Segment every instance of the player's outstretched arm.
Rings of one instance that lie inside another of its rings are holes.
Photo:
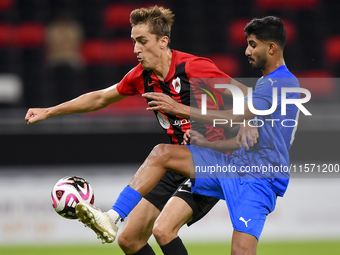
[[[94,111],[101,109],[107,106],[112,103],[116,102],[126,97],[121,95],[117,90],[117,84],[108,88],[101,90],[90,92],[82,95],[74,99],[50,108],[33,108],[29,109],[25,117],[27,124],[31,124],[54,116],[76,113],[82,113]]]

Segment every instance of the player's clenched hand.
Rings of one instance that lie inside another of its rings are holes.
[[[180,107],[180,104],[174,100],[169,96],[162,93],[152,92],[151,92],[141,95],[145,98],[152,100],[148,103],[150,107],[147,108],[147,110],[152,111],[162,111],[166,113],[175,115],[177,114]]]
[[[247,149],[249,149],[249,146],[251,147],[255,145],[257,142],[258,135],[258,131],[256,127],[254,127],[246,125],[245,126],[241,125],[238,133],[236,137],[236,142],[239,147],[242,147],[242,145]],[[246,123],[248,123],[247,120]]]
[[[25,119],[27,123],[27,124],[31,124],[45,119],[48,118],[48,114],[46,113],[46,109],[42,108],[32,108],[28,110],[26,116],[25,115]]]
[[[185,145],[189,145],[190,143],[190,131],[189,129],[187,130],[186,131],[183,136],[183,142],[180,144]]]
[[[209,148],[209,143],[203,135],[196,131],[192,130],[188,130],[187,132],[189,133],[189,138],[190,142],[188,142],[192,145],[194,145],[205,148]]]

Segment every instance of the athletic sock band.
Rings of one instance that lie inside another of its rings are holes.
[[[169,255],[173,254],[180,255],[188,255],[188,253],[182,241],[179,237],[174,238],[172,241],[165,245],[160,247],[164,255]]]
[[[128,186],[123,189],[123,190],[120,194],[114,205],[113,204],[112,209],[116,211],[119,215],[125,219],[127,216],[134,208],[139,202],[142,198],[141,194],[138,191]]]
[[[156,255],[155,253],[149,244],[148,243],[137,252],[133,254],[130,255]]]

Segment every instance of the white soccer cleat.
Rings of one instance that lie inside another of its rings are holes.
[[[88,204],[82,203],[78,203],[76,206],[76,214],[78,217],[79,221],[83,223],[85,227],[89,227],[97,234],[97,238],[102,240],[102,243],[111,243],[115,240],[118,230],[118,226],[112,221],[107,213],[103,212],[96,207]],[[118,222],[118,216],[117,219]]]

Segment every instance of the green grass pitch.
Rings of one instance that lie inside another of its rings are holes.
[[[111,245],[77,245],[71,246],[71,245],[31,246],[0,246],[0,254],[9,255],[46,255],[44,254],[53,255],[92,255],[96,254],[105,255],[123,255],[123,253],[115,243]],[[280,255],[318,255],[322,254],[333,255],[340,255],[340,240],[336,240],[334,241],[315,241],[293,242],[261,242],[259,245],[257,254],[262,255],[273,255],[271,254]],[[203,255],[208,254],[221,255],[230,254],[230,243],[203,243],[199,244],[189,243],[186,246],[190,255]],[[162,255],[161,251],[157,245],[153,243],[153,247],[157,255]]]

